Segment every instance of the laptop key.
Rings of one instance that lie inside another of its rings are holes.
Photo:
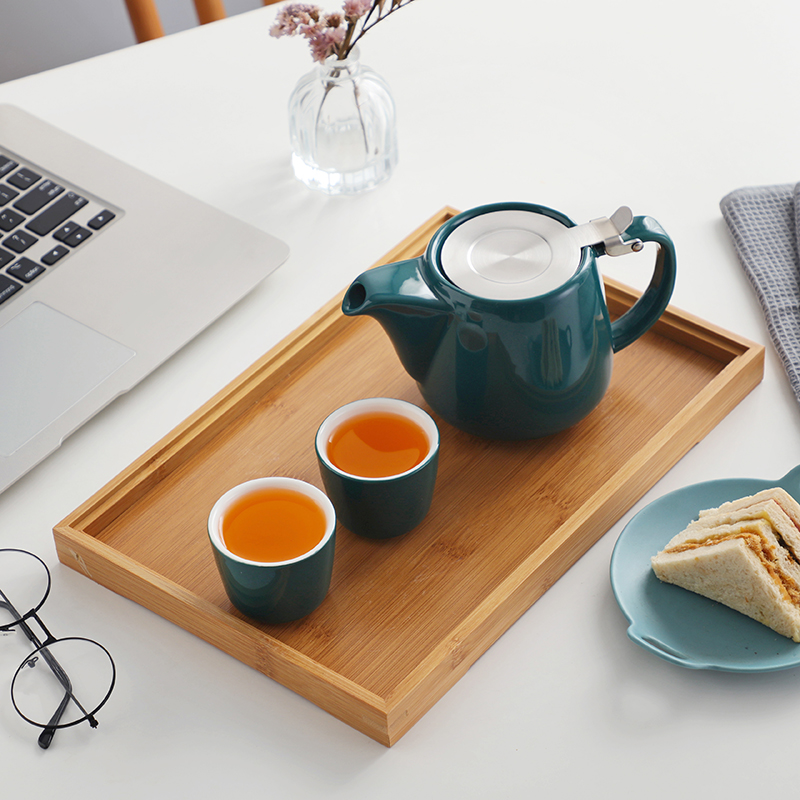
[[[5,156],[0,155],[0,177],[7,174],[18,166],[20,165],[11,159]]]
[[[30,169],[23,167],[9,177],[8,182],[14,186],[21,189],[27,189],[35,184],[42,176]]]
[[[0,186],[0,206],[6,205],[9,202],[19,196],[19,191],[9,186],[4,186]]]
[[[87,225],[94,230],[98,230],[110,221],[115,218],[115,214],[107,209],[100,212],[88,221]]]
[[[13,230],[21,224],[25,218],[13,210],[7,209],[0,213],[0,230],[7,232]]]
[[[3,275],[0,275],[0,304],[9,298],[23,287],[18,283]]]
[[[47,179],[23,196],[13,204],[14,208],[26,214],[32,214],[40,210],[64,191],[64,187],[48,179]]]
[[[45,271],[45,268],[41,265],[26,257],[22,257],[7,269],[8,274],[26,283],[30,282],[39,275]]]
[[[0,269],[7,265],[9,263],[14,260],[15,256],[7,251],[0,248]]]
[[[16,253],[22,253],[39,240],[25,231],[19,230],[9,236],[3,241],[3,245]]]
[[[71,221],[66,223],[52,234],[54,239],[59,241],[63,241],[81,226],[73,221]]]
[[[84,228],[79,226],[63,239],[64,242],[71,247],[76,247],[87,239],[92,235],[92,232]]]
[[[38,235],[45,235],[67,220],[75,212],[87,204],[88,200],[75,193],[70,191],[58,198],[53,204],[48,206],[32,220],[24,226]]]
[[[45,265],[50,266],[54,264],[69,252],[68,248],[62,245],[58,245],[42,256],[41,260]]]

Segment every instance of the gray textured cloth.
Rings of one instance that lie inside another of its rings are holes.
[[[795,395],[800,402],[800,255],[798,251],[798,225],[800,221],[800,183],[783,185],[743,188],[732,192],[721,199],[720,208],[732,235],[739,259],[757,294],[765,315],[770,336],[781,359]]]

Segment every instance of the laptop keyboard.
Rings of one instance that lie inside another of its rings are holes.
[[[114,220],[120,212],[96,197],[73,186],[38,167],[24,162],[14,154],[0,149],[0,305],[61,264],[78,248],[86,246]]]

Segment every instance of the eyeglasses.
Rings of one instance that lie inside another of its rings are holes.
[[[22,631],[35,649],[23,661],[17,669],[11,684],[11,698],[15,709],[27,722],[43,729],[37,742],[44,750],[50,746],[56,730],[73,726],[87,720],[93,729],[98,725],[95,715],[109,698],[115,684],[116,672],[113,660],[105,648],[93,640],[77,637],[56,639],[37,615],[51,591],[51,576],[46,564],[37,556],[27,551],[16,549],[0,549],[0,633],[5,634]],[[34,621],[44,636],[37,636],[31,626]]]

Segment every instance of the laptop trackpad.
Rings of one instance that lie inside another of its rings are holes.
[[[134,351],[40,302],[34,302],[0,329],[0,455],[8,457],[80,400],[105,379],[135,355]]]

